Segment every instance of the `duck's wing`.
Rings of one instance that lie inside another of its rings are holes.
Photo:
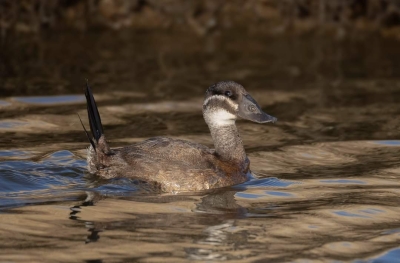
[[[140,163],[152,165],[171,166],[187,166],[193,169],[206,169],[209,164],[209,158],[213,153],[213,151],[205,146],[195,143],[183,140],[160,137],[156,137],[144,141],[140,143],[119,149],[118,152],[118,156],[124,160],[129,165],[134,166]]]

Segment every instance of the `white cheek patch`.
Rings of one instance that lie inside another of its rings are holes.
[[[212,100],[218,100],[227,102],[232,108],[236,110],[238,109],[238,105],[232,102],[232,101],[221,95],[214,95],[210,97],[204,101],[203,106],[205,106]]]
[[[223,109],[219,109],[210,113],[209,119],[212,125],[219,126],[226,126],[233,125],[235,124],[236,116],[233,114]]]

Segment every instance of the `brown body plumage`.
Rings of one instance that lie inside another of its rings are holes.
[[[243,145],[235,124],[236,116],[262,123],[277,120],[264,113],[242,86],[234,82],[220,82],[212,86],[207,90],[203,109],[203,114],[213,138],[215,150],[199,144],[183,140],[160,137],[152,138],[136,144],[116,149],[110,149],[103,133],[101,122],[93,96],[88,86],[85,94],[87,99],[89,120],[93,137],[88,152],[88,171],[104,178],[132,178],[147,182],[163,192],[198,191],[228,186],[243,183],[249,179],[249,160],[246,155]]]

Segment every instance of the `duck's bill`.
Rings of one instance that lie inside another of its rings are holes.
[[[273,123],[277,121],[277,118],[267,114],[264,112],[260,112],[262,113],[254,114],[249,114],[243,115],[245,114],[239,114],[239,118],[240,117],[244,119],[259,123],[262,123],[273,122]]]
[[[247,95],[243,96],[243,100],[240,104],[238,110],[238,116],[244,119],[259,123],[276,122],[277,118],[274,117],[269,115],[262,111],[261,107],[258,104],[248,93]]]

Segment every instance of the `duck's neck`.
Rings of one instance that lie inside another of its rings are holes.
[[[214,144],[216,153],[221,160],[226,160],[235,161],[241,163],[246,162],[247,157],[244,149],[243,144],[236,126],[234,121],[232,121],[232,124],[220,126],[214,125],[209,125],[209,127]]]

